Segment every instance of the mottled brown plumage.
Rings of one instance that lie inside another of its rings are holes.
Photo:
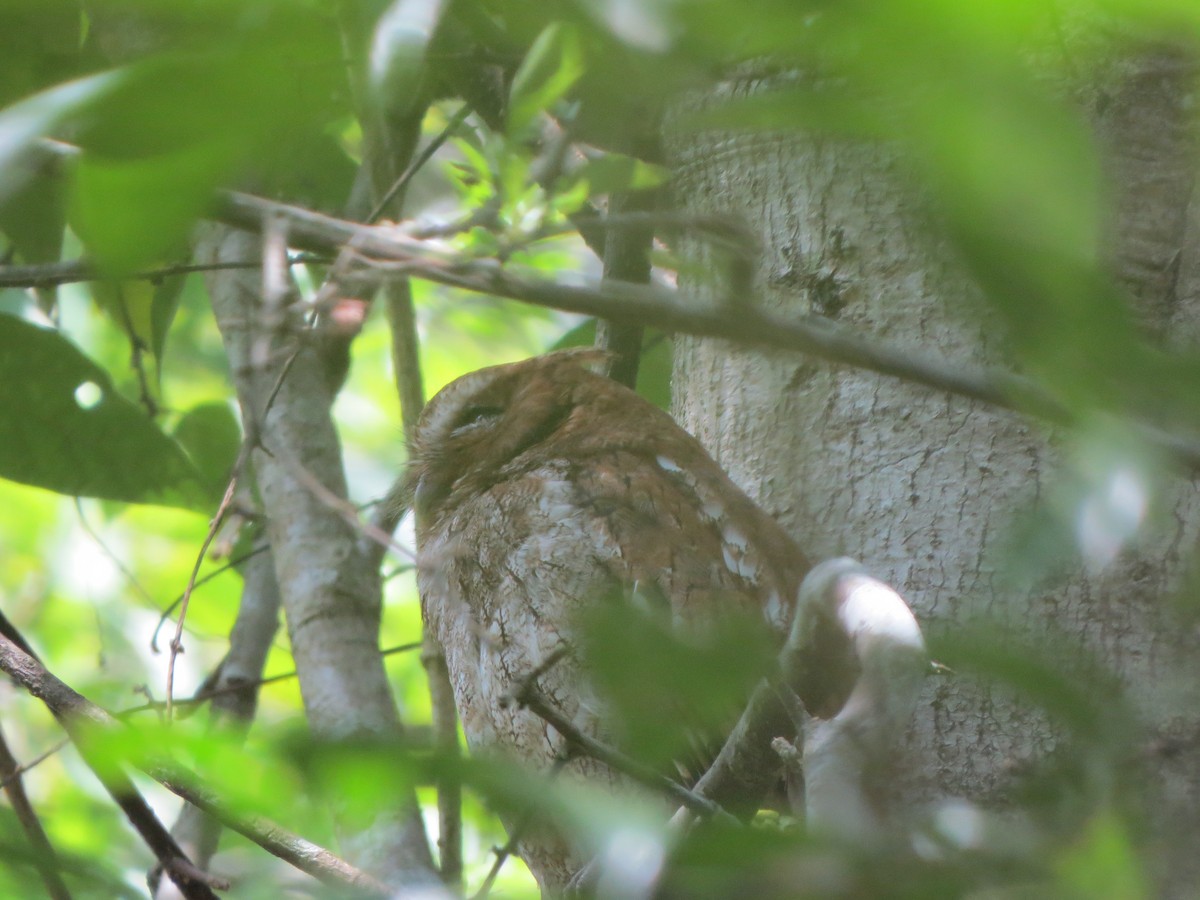
[[[697,441],[660,410],[622,386],[585,368],[597,355],[576,350],[473,372],[447,386],[430,401],[417,428],[408,478],[417,514],[418,579],[427,626],[443,647],[468,742],[474,753],[503,753],[545,771],[563,749],[560,736],[533,713],[504,702],[511,689],[559,648],[574,644],[572,632],[580,607],[628,586],[651,587],[668,600],[673,624],[683,633],[704,628],[730,609],[759,611],[776,631],[784,631],[807,562],[792,540],[730,481]],[[537,680],[541,691],[582,729],[603,740],[609,737],[602,707],[589,690],[578,660],[568,655]],[[520,849],[544,890],[555,894],[584,859],[544,830],[527,833]],[[566,773],[613,783],[621,779],[597,762],[575,758]]]

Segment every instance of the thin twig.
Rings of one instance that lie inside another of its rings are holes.
[[[217,900],[212,879],[194,870],[186,856],[122,769],[94,758],[79,728],[86,721],[97,722],[97,714],[80,715],[85,700],[48,672],[32,652],[28,644],[6,617],[0,623],[0,668],[47,705],[78,749],[82,758],[161,864],[187,900]],[[95,706],[95,710],[105,722],[112,720]]]
[[[219,197],[217,218],[236,227],[258,230],[263,209],[280,209],[292,224],[289,236],[298,247],[330,253],[352,240],[364,256],[405,263],[408,274],[438,283],[555,309],[655,327],[665,330],[805,353],[825,360],[875,372],[1041,418],[1054,424],[1069,425],[1075,420],[1070,410],[1032,381],[1008,372],[972,370],[936,360],[918,358],[909,352],[862,337],[819,316],[784,318],[759,311],[747,297],[716,304],[659,287],[613,284],[601,288],[562,284],[539,277],[516,275],[486,261],[468,261],[432,249],[393,228],[361,225],[241,193],[227,192]],[[1166,452],[1191,471],[1200,470],[1200,445],[1143,423],[1137,427],[1146,441]]]
[[[531,680],[525,678],[516,695],[517,702],[554,727],[565,740],[587,755],[642,784],[664,794],[692,811],[734,824],[741,824],[716,803],[692,791],[650,767],[580,731],[570,720],[551,704]]]
[[[20,778],[24,774],[52,757],[70,744],[69,739],[62,739],[51,747],[27,762],[19,765],[10,773],[0,780],[0,789],[6,788],[12,780]]]
[[[176,710],[200,705],[215,697],[248,689],[272,685],[298,677],[298,672],[294,670],[261,678],[252,682],[201,691],[189,698],[174,700]],[[70,744],[70,739],[63,739],[0,779],[0,790],[6,788],[12,781],[45,762]],[[123,720],[139,713],[163,710],[165,701],[150,701],[143,704],[126,708],[112,714],[115,718]],[[421,649],[423,642],[412,642],[384,649],[379,652],[383,657]]]
[[[56,286],[78,282],[98,280],[103,278],[89,261],[81,259],[67,261],[28,265],[12,265],[0,266],[0,288],[32,288]],[[171,276],[226,270],[257,269],[262,264],[258,261],[233,261],[224,263],[200,264],[177,264],[139,271],[122,276],[122,280],[147,280],[156,282]],[[290,255],[288,265],[327,264],[333,260],[330,256],[303,253]]]
[[[190,574],[188,582],[180,601],[180,610],[176,628],[169,646],[169,653],[166,690],[165,713],[166,718],[169,723],[172,716],[174,673],[176,659],[182,648],[181,639],[190,598],[195,586],[199,570],[210,545],[218,531],[232,501],[241,473],[249,458],[251,450],[250,440],[244,440],[239,450],[226,490],[209,527]]]
[[[374,896],[392,896],[386,887],[370,876],[351,866],[328,851],[297,836],[264,819],[233,812],[193,774],[166,759],[138,765],[140,769],[169,790],[219,819],[224,825],[238,832],[272,854],[326,884],[338,887],[350,887]],[[84,723],[107,730],[121,728],[120,723],[100,707],[92,703],[59,680],[5,632],[0,637],[0,668],[46,705],[76,742],[80,725]],[[214,900],[216,896],[205,882],[198,886],[184,877],[186,869],[167,861],[173,857],[167,854],[166,868],[186,896]],[[155,817],[151,819],[161,831],[163,846],[174,847],[174,841]],[[135,824],[141,829],[148,821],[140,818]],[[152,845],[157,854],[161,847]]]
[[[403,192],[411,179],[458,129],[471,112],[470,105],[464,103],[450,119],[444,129],[430,141],[397,178],[377,203],[366,220],[369,225],[377,222],[382,213],[395,198]]]
[[[26,835],[32,851],[31,859],[41,878],[48,894],[54,900],[70,900],[71,895],[60,873],[60,865],[57,855],[25,790],[20,774],[28,769],[21,767],[12,753],[2,733],[0,733],[0,773],[3,777],[4,790],[14,814]]]
[[[200,587],[251,558],[269,550],[269,544],[263,544],[252,548],[240,557],[228,561],[203,577],[196,580],[192,589]],[[163,611],[151,637],[150,646],[154,652],[158,653],[157,638],[162,628],[172,613],[181,603],[184,596],[181,592]]]
[[[215,697],[249,688],[266,686],[292,679],[298,677],[298,672],[293,670],[288,672],[262,678],[227,687],[202,690],[190,698],[175,700],[173,706],[178,709],[202,704]],[[137,713],[164,709],[165,701],[151,701],[146,703],[124,709],[112,715],[122,719]],[[381,650],[380,655],[384,657],[400,653],[421,649],[424,645],[420,642],[412,642]]]
[[[454,774],[461,751],[459,743],[457,711],[444,652],[432,635],[427,633],[421,659],[426,672],[431,705],[434,747],[447,771],[447,776],[437,778],[437,787],[439,867],[443,882],[454,891],[461,892],[463,876],[462,841],[462,792],[460,779]]]
[[[415,553],[397,542],[393,537],[370,522],[363,521],[354,505],[339,496],[327,487],[295,457],[279,448],[264,448],[273,456],[280,460],[287,466],[291,473],[314,497],[334,511],[350,525],[381,545],[415,561]]]
[[[484,900],[488,897],[496,879],[507,859],[519,849],[520,839],[533,821],[536,811],[532,807],[525,810],[512,829],[504,845],[494,848],[495,858],[482,885],[472,896],[471,900]],[[552,783],[569,761],[569,757],[561,756],[555,759],[546,780]]]

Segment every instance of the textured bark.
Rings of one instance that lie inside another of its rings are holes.
[[[1197,840],[1200,769],[1197,634],[1174,620],[1168,595],[1179,586],[1200,527],[1196,483],[1178,478],[1170,484],[1173,512],[1102,575],[1078,571],[1054,590],[1007,586],[1000,568],[1014,517],[1042,501],[1057,465],[1056,435],[1014,414],[874,374],[831,366],[792,354],[750,351],[717,340],[680,338],[676,344],[676,417],[703,442],[741,487],[784,524],[812,559],[851,554],[906,594],[928,630],[950,630],[983,613],[1036,640],[1054,626],[1121,675],[1144,722],[1146,751],[1170,745],[1173,755],[1151,761],[1160,776],[1162,834],[1184,849]],[[712,133],[670,135],[677,199],[691,213],[734,214],[755,227],[764,248],[753,285],[765,309],[792,315],[819,313],[922,356],[933,353],[968,367],[1002,361],[977,292],[928,232],[921,198],[890,148],[796,134],[747,136]],[[1181,56],[1156,49],[1119,68],[1097,117],[1119,200],[1110,239],[1118,269],[1154,323],[1177,334],[1195,335],[1200,299],[1197,203],[1190,202],[1195,151]],[[950,795],[994,801],[1003,795],[1023,761],[1042,758],[1054,745],[1054,735],[1041,714],[964,678],[943,678],[928,683],[909,742],[906,796],[914,808]],[[1181,885],[1197,879],[1195,853],[1175,853],[1171,880]],[[683,286],[699,295],[720,296],[711,279],[684,274]],[[730,83],[719,94],[753,91],[753,84]]]
[[[219,272],[209,277],[208,286],[249,430],[257,429],[263,444],[252,456],[307,719],[315,734],[326,740],[398,737],[401,728],[379,652],[380,585],[377,573],[357,546],[355,530],[298,478],[298,465],[338,497],[346,498],[346,486],[337,436],[331,418],[332,390],[324,364],[315,347],[281,323],[270,323],[259,299],[263,290],[257,272]],[[429,849],[414,798],[396,797],[393,806],[374,823],[342,822],[349,854],[356,862],[392,884],[429,884],[435,880]],[[262,254],[260,239],[215,225],[200,238],[195,255],[201,260],[250,259]],[[277,384],[278,390],[268,413],[262,414]],[[258,353],[264,341],[269,353]]]

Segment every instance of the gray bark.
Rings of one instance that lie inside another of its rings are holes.
[[[206,281],[250,434],[259,433],[263,446],[252,457],[307,719],[314,733],[324,740],[398,738],[401,728],[379,651],[380,586],[378,572],[359,547],[355,530],[299,477],[298,466],[340,499],[347,495],[339,443],[331,419],[333,390],[316,347],[287,326],[288,310],[276,311],[285,321],[272,323],[263,308],[261,275],[252,271],[214,272]],[[348,854],[358,864],[393,885],[436,884],[431,855],[414,797],[395,797],[375,822],[341,822]],[[263,250],[259,237],[211,225],[197,243],[196,259],[211,262],[257,258]],[[267,400],[278,383],[278,392],[266,415]],[[286,377],[279,376],[294,352]]]
[[[785,525],[812,559],[850,554],[906,595],[927,631],[951,633],[984,614],[1034,641],[1054,627],[1120,675],[1143,725],[1139,747],[1153,772],[1161,837],[1175,846],[1168,880],[1178,886],[1200,881],[1194,848],[1200,829],[1200,642],[1193,626],[1181,627],[1169,598],[1185,578],[1200,527],[1200,506],[1194,481],[1168,475],[1168,510],[1105,570],[1089,572],[1078,558],[1067,559],[1066,578],[1052,586],[1024,583],[1004,564],[1017,518],[1054,502],[1052,493],[1067,445],[1062,435],[1012,413],[875,374],[829,365],[792,354],[748,350],[717,340],[681,338],[676,341],[675,413],[746,491]],[[710,132],[669,135],[677,200],[690,213],[731,214],[753,225],[764,247],[754,277],[755,300],[773,312],[795,315],[818,313],[921,357],[937,356],[970,367],[1003,363],[997,334],[977,291],[930,232],[923,199],[894,149],[802,134],[749,136]],[[1192,340],[1200,320],[1200,205],[1191,198],[1196,149],[1184,80],[1190,70],[1178,54],[1154,49],[1117,68],[1096,118],[1118,199],[1110,237],[1113,259],[1148,320],[1177,340]],[[1026,762],[1044,759],[1057,740],[1045,716],[988,685],[954,677],[928,680],[908,742],[902,792],[911,811],[957,795],[990,804],[1001,800]],[[683,273],[680,286],[717,302],[721,279]],[[754,90],[752,83],[728,83],[717,94]]]

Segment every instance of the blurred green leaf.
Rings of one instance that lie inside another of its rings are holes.
[[[207,206],[217,184],[230,173],[242,149],[236,142],[209,141],[177,152],[135,160],[107,160],[85,156],[76,167],[70,216],[72,225],[99,266],[109,274],[128,273],[178,256],[186,248],[184,243],[193,222]]]
[[[1111,757],[1122,749],[1130,733],[1131,713],[1117,678],[1065,635],[1056,634],[1046,625],[1043,639],[1036,646],[996,622],[956,623],[955,629],[929,634],[930,656],[957,672],[974,674],[990,682],[1010,687],[1045,710],[1054,721],[1071,729],[1077,738],[1096,750]]]
[[[223,494],[239,451],[241,442],[241,427],[233,411],[226,403],[205,403],[192,408],[180,419],[173,432],[173,437],[186,451],[198,470],[209,492],[210,501],[216,504]]]
[[[208,45],[185,52],[166,52],[130,66],[126,80],[82,111],[78,142],[84,150],[73,184],[71,221],[97,265],[108,274],[122,274],[171,256],[184,245],[192,223],[203,213],[214,191],[260,161],[283,157],[282,148],[293,146],[292,135],[308,135],[331,115],[330,97],[336,96],[341,71],[333,63],[339,50],[324,18],[294,4],[290,16],[279,15],[273,4],[260,4],[261,19],[245,18],[226,41],[214,35]]]
[[[600,194],[631,190],[642,190],[661,186],[669,179],[670,173],[665,167],[645,162],[624,154],[616,153],[607,153],[590,159],[572,176],[587,180],[591,194]]]
[[[761,617],[728,611],[694,633],[680,635],[664,600],[651,585],[640,586],[630,599],[614,596],[593,605],[581,614],[582,654],[593,676],[598,694],[612,705],[617,743],[640,759],[663,767],[674,761],[687,767],[694,776],[704,769],[741,712],[754,686],[769,672],[775,660],[775,643]]]
[[[510,135],[519,136],[532,126],[537,115],[565,96],[584,73],[583,49],[579,33],[573,26],[560,22],[554,22],[546,27],[533,43],[513,78],[507,111],[507,130]]]
[[[665,334],[654,329],[647,329],[643,338],[636,389],[639,394],[662,409],[669,411],[671,404],[671,382],[673,369],[672,346],[670,338]],[[583,346],[592,346],[595,342],[595,319],[588,319],[565,334],[548,349],[554,350]]]
[[[38,174],[19,186],[7,197],[0,201],[0,227],[26,263],[57,261],[61,252],[65,222],[65,204],[62,180]]]
[[[0,111],[0,202],[27,183],[34,171],[30,164],[30,155],[35,141],[52,134],[67,119],[78,114],[122,86],[129,76],[123,69],[97,74],[51,88]]]
[[[165,436],[141,409],[117,393],[108,375],[59,334],[6,315],[0,315],[0,382],[22,387],[5,391],[0,406],[0,429],[6,437],[0,444],[0,476],[67,494],[133,502],[193,507],[205,504],[206,498],[199,475],[177,443]]]
[[[1074,845],[1058,858],[1057,867],[1061,885],[1067,896],[1081,900],[1136,900],[1153,896],[1136,850],[1119,818],[1109,812],[1101,812],[1091,818],[1085,831]]]
[[[379,105],[389,115],[403,116],[408,114],[420,100],[423,88],[426,53],[447,4],[445,0],[394,0],[378,20],[373,38],[370,57],[371,82]]]
[[[141,353],[148,353],[153,364],[153,387],[157,395],[161,379],[162,356],[168,330],[177,310],[185,279],[183,275],[173,275],[154,282],[144,278],[121,280],[102,279],[90,283],[91,291],[98,305],[128,339],[135,358]]]

